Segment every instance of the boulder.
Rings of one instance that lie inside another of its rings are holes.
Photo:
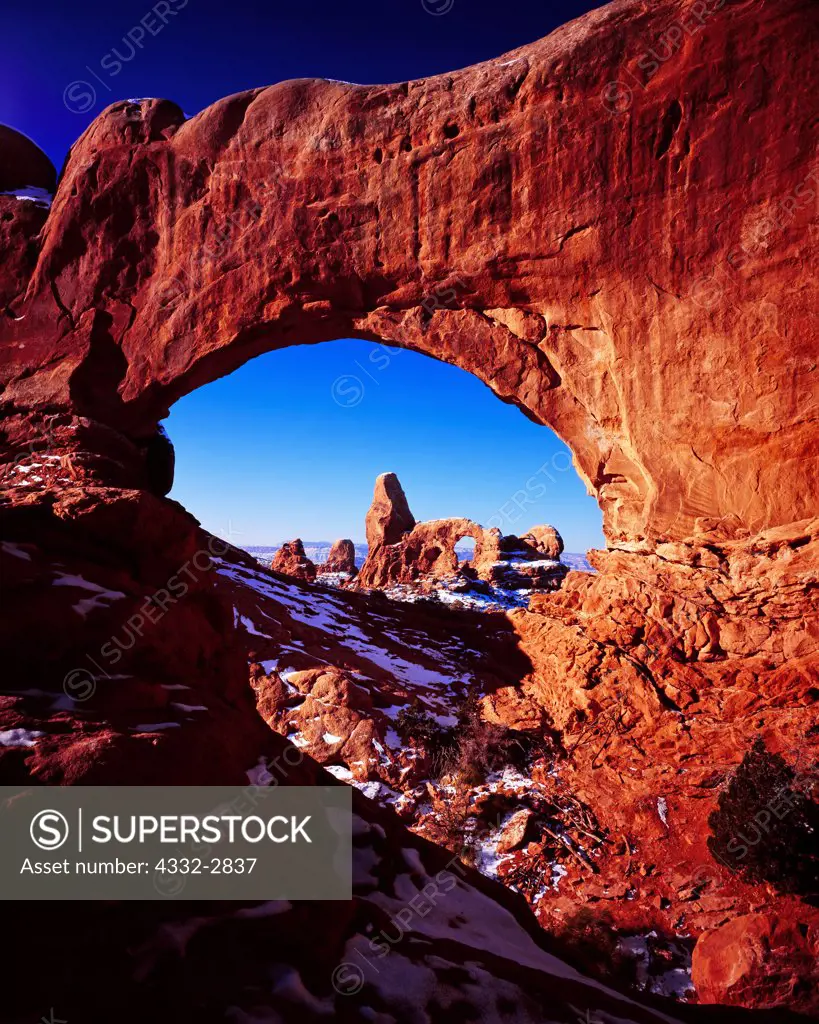
[[[276,572],[302,580],[311,581],[315,579],[317,572],[315,564],[306,556],[302,540],[297,537],[295,540],[283,543],[271,561],[271,569]]]
[[[773,913],[752,913],[737,917],[718,928],[700,936],[693,953],[692,976],[700,1001],[730,1005],[751,1005],[768,1008],[781,1007],[813,1015],[819,1013],[819,925],[814,914],[801,920],[796,916],[787,919]]]
[[[552,525],[539,525],[533,527],[520,538],[522,542],[535,550],[542,558],[558,560],[564,549],[564,545],[561,535]]]
[[[497,842],[496,848],[497,854],[504,854],[520,848],[523,844],[528,827],[534,816],[533,812],[527,807],[514,813],[502,827],[501,835]]]
[[[339,539],[333,542],[326,561],[318,567],[318,573],[337,573],[355,575],[357,571],[355,560],[355,547],[352,541],[348,539]]]

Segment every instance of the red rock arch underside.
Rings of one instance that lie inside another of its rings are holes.
[[[0,728],[42,732],[32,746],[0,747],[0,779],[14,783],[244,784],[249,754],[277,759],[288,743],[267,726],[257,644],[233,619],[249,590],[201,572],[167,614],[158,618],[79,707],[53,703],[83,668],[213,539],[167,498],[173,460],[156,429],[175,399],[268,349],[353,336],[404,346],[461,366],[565,440],[602,507],[609,550],[591,555],[598,574],[570,572],[558,592],[537,595],[480,635],[487,654],[483,718],[555,737],[564,753],[559,778],[616,837],[560,909],[601,902],[624,927],[698,937],[693,979],[707,1000],[817,1010],[817,910],[771,886],[746,884],[712,858],[704,842],[719,786],[759,734],[772,750],[819,760],[816,587],[819,544],[816,419],[816,146],[819,7],[811,0],[700,2],[617,0],[537,42],[480,66],[422,81],[366,87],[323,81],[289,82],[228,97],[189,120],[168,100],[113,104],[72,147],[50,210],[0,194],[0,342],[3,421],[0,565],[8,605],[0,626],[8,678],[27,681],[2,698]],[[54,913],[46,936],[35,914],[16,925],[8,976],[35,979],[13,998],[12,1016],[39,1018],[43,971],[60,977],[60,1017],[107,1021],[113,999],[97,979],[117,978],[116,1004],[124,1019],[183,1019],[190,1002],[177,965],[142,966],[155,988],[132,982],[133,919],[101,906],[82,915]],[[356,929],[384,915],[366,891],[336,917],[313,903],[259,926],[281,962],[305,966],[316,996],[353,1017],[358,998],[334,994],[328,980]],[[656,1020],[617,998],[499,955],[481,963],[530,1017],[569,1021],[601,1007],[620,1019]],[[40,156],[6,131],[0,133],[0,191],[53,184]],[[195,941],[188,954],[206,1005],[231,1006],[220,942]],[[433,874],[444,858],[356,793],[358,812],[382,830],[385,863],[413,843]],[[148,710],[170,715],[166,686],[191,686],[185,702],[211,709],[193,724],[155,734],[134,730]],[[508,908],[536,943],[538,927],[510,894],[470,872],[469,884]],[[244,936],[242,920],[209,905],[195,919]],[[646,52],[684,22],[675,52],[653,69]],[[258,934],[253,931],[240,972],[257,970]],[[295,933],[324,936],[321,949],[292,949]],[[327,781],[312,760],[291,781]],[[177,911],[143,911],[146,933]],[[346,596],[348,615],[363,617],[367,596]],[[239,552],[226,553],[239,576],[252,570]],[[486,953],[461,934],[470,963]],[[166,1017],[144,1001],[159,993]],[[270,989],[254,975],[247,990]]]

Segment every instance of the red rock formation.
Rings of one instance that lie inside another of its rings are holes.
[[[48,193],[54,193],[57,177],[56,172],[48,157],[34,142],[21,133],[0,123],[0,193],[31,187],[41,189]]]
[[[477,524],[462,518],[453,518],[418,523],[397,542],[372,545],[358,578],[358,584],[363,587],[384,588],[400,583],[434,584],[437,580],[458,575],[461,566],[454,547],[463,537],[473,537],[476,542],[475,555],[471,562],[476,565],[486,559],[493,560],[499,549],[499,530],[485,531]]]
[[[0,725],[44,732],[33,746],[0,749],[3,781],[17,783],[239,783],[254,759],[290,750],[257,713],[247,682],[247,644],[232,631],[231,593],[210,586],[205,536],[175,504],[156,497],[167,489],[170,455],[156,440],[158,424],[176,399],[268,349],[347,336],[384,339],[465,368],[571,445],[577,468],[601,504],[610,551],[592,556],[599,574],[570,573],[563,587],[502,620],[514,629],[517,680],[496,673],[482,699],[485,718],[560,734],[566,783],[610,832],[593,874],[538,906],[544,923],[587,901],[614,907],[620,923],[700,935],[703,986],[710,997],[776,1004],[792,980],[816,1000],[791,921],[814,928],[810,911],[778,893],[744,886],[710,858],[704,840],[716,790],[759,732],[782,754],[817,750],[817,619],[811,596],[817,569],[817,507],[815,234],[817,6],[812,0],[710,4],[618,0],[530,46],[463,72],[383,87],[301,80],[231,96],[186,121],[177,105],[156,99],[111,105],[73,146],[49,213],[0,195],[3,570],[6,601],[4,669],[23,685],[2,699]],[[159,994],[167,1020],[185,1019],[194,1004],[220,1020],[249,992],[271,999],[269,951],[304,974],[321,1011],[351,1014],[366,1002],[339,1003],[327,978],[385,918],[382,894],[370,892],[351,909],[294,908],[293,927],[249,926],[228,907],[49,909],[50,926],[24,914],[7,972],[33,982],[3,997],[15,1019],[38,1019],[43,976],[61,978],[68,1019],[111,1020],[112,993],[87,984],[89,962],[112,984],[121,1017],[159,1019],[148,997]],[[468,961],[491,988],[470,995],[482,1010],[500,992],[520,1017],[571,1017],[568,1005],[647,1022],[655,1015],[536,966],[522,970],[519,945],[489,953],[482,932],[404,946],[423,983],[400,986],[415,1016],[441,1011],[425,994]],[[729,980],[707,934],[763,905],[781,924],[754,929],[745,977],[783,979],[760,987]],[[85,666],[133,620],[142,632],[101,681]],[[393,498],[375,541],[389,546],[414,526]],[[683,22],[682,45],[649,74],[646,50]],[[188,589],[155,623],[144,614],[173,576]],[[391,823],[384,886],[391,892],[407,835]],[[173,707],[166,686],[185,685],[209,712],[200,718]],[[225,976],[225,943],[241,928],[246,943]],[[325,662],[331,642],[318,626],[303,626],[305,643],[318,635]],[[265,621],[274,651],[287,632],[276,617]],[[340,673],[362,655],[335,646]],[[274,1012],[292,1021],[306,1017],[280,998]],[[784,954],[767,945],[767,934],[795,943]],[[19,152],[20,140],[5,133],[0,148]],[[506,898],[491,885],[483,909]],[[176,714],[180,728],[151,731]]]
[[[339,573],[354,576],[357,572],[355,561],[355,547],[352,541],[348,539],[338,539],[332,544],[326,561],[318,567],[319,573]]]
[[[459,365],[569,441],[579,471],[601,502],[608,540],[621,546],[688,536],[699,516],[734,517],[750,533],[803,518],[818,504],[810,354],[816,343],[812,189],[816,166],[811,83],[819,56],[803,44],[817,28],[814,0],[713,5],[690,46],[682,46],[650,79],[642,66],[647,45],[685,18],[691,3],[668,0],[646,6],[635,1],[604,6],[543,40],[476,67],[418,82],[364,87],[321,81],[286,83],[229,97],[187,121],[177,106],[161,99],[111,105],[71,149],[27,291],[12,297],[23,320],[3,322],[3,392],[9,418],[8,444],[24,444],[37,434],[36,413],[46,403],[69,424],[81,417],[114,429],[132,448],[119,477],[140,486],[141,448],[177,398],[261,352],[287,344],[353,336],[379,337]],[[63,443],[97,456],[104,440],[91,432]],[[112,210],[134,208],[126,233]],[[725,82],[745,83],[725,103]],[[99,476],[112,483],[111,469],[102,463]],[[306,270],[305,251],[318,261]]]
[[[534,527],[530,544],[512,536],[503,537],[497,527],[487,530],[467,518],[452,518],[416,523],[409,508],[405,494],[395,474],[389,473],[377,478],[374,500],[366,518],[369,552],[357,580],[358,587],[380,589],[407,584],[416,589],[435,589],[439,582],[463,577],[467,581],[481,580],[512,589],[536,587],[553,588],[562,578],[566,571],[554,564],[547,550],[562,549],[562,541],[554,528],[547,526]],[[457,544],[467,536],[475,541],[474,555],[465,563],[461,562],[456,551]]]
[[[295,578],[310,581],[316,578],[317,570],[316,566],[305,554],[303,543],[299,537],[292,541],[283,543],[272,559],[271,564],[272,570]]]
[[[45,223],[48,213],[46,202],[17,197],[26,194],[19,190],[29,187],[38,188],[52,194],[56,186],[56,172],[47,157],[30,139],[0,124],[0,253],[2,257],[2,274],[0,278],[0,318],[5,319],[21,315],[14,306],[14,300],[23,294],[36,264],[37,250],[36,238]]]
[[[539,525],[533,527],[524,535],[520,539],[524,545],[531,547],[543,558],[558,560],[564,549],[564,544],[561,536],[553,526],[547,525]]]
[[[816,1009],[816,993],[819,989],[819,921],[796,911],[793,918],[782,919],[775,915],[754,913],[738,917],[705,936],[696,945],[693,960],[693,980],[702,1001],[728,1005],[746,1005],[750,1003],[772,1007],[781,1007],[808,1013]]]
[[[409,508],[406,497],[395,473],[385,473],[378,476],[375,484],[373,500],[365,520],[365,531],[367,543],[371,550],[381,545],[391,545],[399,542],[405,534],[415,526],[415,520]]]

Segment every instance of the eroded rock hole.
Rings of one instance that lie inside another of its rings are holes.
[[[665,155],[669,149],[673,138],[682,120],[682,108],[678,100],[674,99],[669,106],[662,120],[659,135],[655,152],[655,157],[658,159]]]

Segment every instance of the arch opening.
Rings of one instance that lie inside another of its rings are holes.
[[[467,535],[455,540],[454,550],[459,563],[474,561],[476,550],[476,539]]]
[[[385,471],[397,474],[418,524],[450,519],[465,521],[502,536],[521,536],[537,525],[550,524],[563,534],[567,551],[581,567],[585,550],[603,545],[601,512],[573,468],[570,452],[551,430],[522,415],[515,406],[502,402],[476,377],[455,365],[415,352],[361,339],[347,339],[275,349],[250,360],[233,372],[200,387],[177,402],[163,425],[175,448],[176,473],[170,496],[194,513],[206,527],[269,565],[283,543],[301,539],[305,557],[322,571],[335,541],[351,541],[356,565],[344,564],[348,573],[361,568],[368,553],[365,524],[376,478]],[[445,549],[456,570],[474,562],[484,544],[471,526],[447,528]]]

